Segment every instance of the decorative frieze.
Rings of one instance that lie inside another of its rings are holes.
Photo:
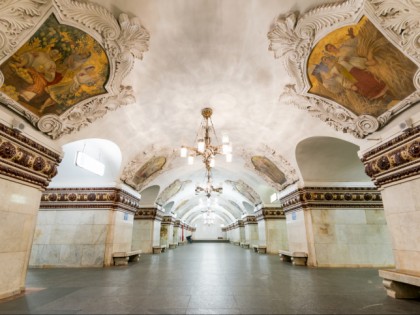
[[[141,208],[136,211],[134,218],[136,220],[153,220],[162,221],[164,214],[163,212],[154,207],[149,207],[145,208]]]
[[[13,179],[25,182],[36,186],[44,190],[48,185],[51,180],[57,173],[57,167],[62,158],[59,154],[47,148],[22,134],[18,131],[4,125],[0,123],[0,175]]]
[[[46,190],[42,195],[41,200],[40,209],[64,209],[68,208],[85,209],[87,208],[92,209],[121,209],[125,211],[135,213],[139,208],[140,199],[132,195],[127,192],[117,188],[110,187],[108,188],[51,188]]]
[[[244,225],[253,224],[258,224],[257,222],[257,218],[254,216],[249,216],[249,215],[243,218]]]
[[[172,216],[163,216],[161,225],[175,225],[175,223],[176,219]]]
[[[382,200],[380,192],[376,188],[364,187],[303,187],[305,188],[300,188],[281,198],[280,203],[285,212],[294,211],[294,210],[312,208],[383,208]]]
[[[376,186],[380,187],[386,184],[415,176],[420,174],[420,143],[419,138],[420,130],[420,126],[417,126],[367,152],[363,155],[362,160],[365,166],[365,171],[367,175],[371,177]]]
[[[244,221],[242,220],[238,220],[234,222],[234,228],[237,228],[244,227]]]
[[[174,223],[174,227],[180,227],[181,225],[181,221],[179,219],[175,219]]]
[[[255,213],[257,221],[269,219],[285,219],[285,213],[283,208],[279,207],[272,207],[268,208],[263,208],[259,210]]]

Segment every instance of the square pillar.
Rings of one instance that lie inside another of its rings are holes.
[[[141,249],[145,253],[153,254],[153,246],[160,246],[160,239],[161,223],[164,213],[155,207],[145,207],[139,209],[136,213],[134,217],[133,239],[132,248],[135,249]]]
[[[259,245],[266,245],[266,252],[270,254],[278,254],[279,249],[284,249],[288,246],[286,226],[286,222],[284,212],[282,208],[276,207],[264,207],[255,213],[258,223],[258,227]]]

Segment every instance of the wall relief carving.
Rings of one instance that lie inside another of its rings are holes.
[[[149,34],[135,19],[130,19],[122,12],[117,21],[112,14],[98,4],[85,1],[56,0],[52,1],[40,0],[17,1],[5,0],[0,5],[0,37],[0,103],[16,112],[25,118],[42,132],[54,139],[76,131],[97,119],[103,117],[107,112],[135,102],[132,87],[121,83],[132,69],[135,59],[142,59],[143,53],[148,50]]]
[[[279,17],[268,35],[270,42],[269,49],[274,52],[275,58],[282,58],[288,72],[296,81],[286,86],[281,96],[282,101],[299,107],[308,111],[339,131],[351,133],[356,137],[362,138],[380,129],[398,114],[420,100],[420,58],[418,50],[418,21],[420,17],[420,8],[411,1],[348,0],[332,5],[322,5],[300,16],[293,12]]]

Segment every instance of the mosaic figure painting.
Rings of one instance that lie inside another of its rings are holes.
[[[308,61],[308,76],[311,86],[309,92],[333,100],[358,115],[368,114],[376,117],[382,114],[415,91],[413,80],[414,75],[418,69],[416,65],[393,45],[367,18],[363,17],[358,24],[341,28],[331,33],[318,42],[311,54]]]
[[[82,31],[73,27],[60,24],[52,14],[23,46],[0,66],[0,70],[4,76],[4,83],[0,90],[8,96],[33,113],[38,116],[49,114],[60,115],[76,104],[91,97],[106,93],[105,85],[109,75],[109,62],[104,50],[94,38]]]
[[[135,174],[133,178],[133,181],[136,185],[141,187],[150,176],[159,171],[162,169],[166,162],[166,158],[162,156],[157,156],[159,157],[153,157],[146,162]]]

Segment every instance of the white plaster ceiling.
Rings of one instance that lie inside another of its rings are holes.
[[[309,137],[332,137],[344,140],[359,146],[365,141],[335,130],[320,120],[311,116],[308,112],[283,103],[278,99],[284,86],[291,81],[280,59],[275,59],[269,48],[267,34],[278,15],[293,11],[303,12],[323,3],[333,3],[337,1],[301,0],[170,0],[103,0],[98,3],[117,15],[127,12],[130,17],[137,17],[150,34],[149,48],[141,60],[136,61],[132,72],[125,79],[125,83],[133,86],[136,102],[112,112],[76,133],[62,137],[58,140],[62,145],[78,140],[90,138],[106,139],[115,143],[121,151],[122,159],[120,175],[126,165],[138,155],[154,148],[177,150],[183,145],[192,145],[201,120],[201,108],[210,107],[214,110],[212,118],[219,139],[222,131],[228,133],[233,145],[234,160],[232,164],[223,163],[223,157],[218,158],[214,174],[214,183],[222,183],[226,180],[243,180],[260,195],[264,203],[269,203],[269,196],[275,189],[256,173],[245,167],[246,161],[239,155],[242,150],[256,151],[262,144],[267,146],[285,159],[300,175],[295,155],[298,143]],[[193,184],[203,180],[205,168],[197,162],[194,166],[187,166],[185,159],[177,158],[171,162],[171,168],[155,177],[147,186],[158,185],[161,192],[176,179],[193,182],[168,202],[174,201],[174,209],[185,199],[196,200]],[[224,197],[228,209],[229,200],[235,201],[244,212],[243,198],[226,186]],[[311,153],[306,151],[306,157],[300,157],[299,163],[305,163],[305,159],[311,160]],[[199,208],[197,200],[189,209]],[[234,206],[230,204],[232,213],[238,213]]]

